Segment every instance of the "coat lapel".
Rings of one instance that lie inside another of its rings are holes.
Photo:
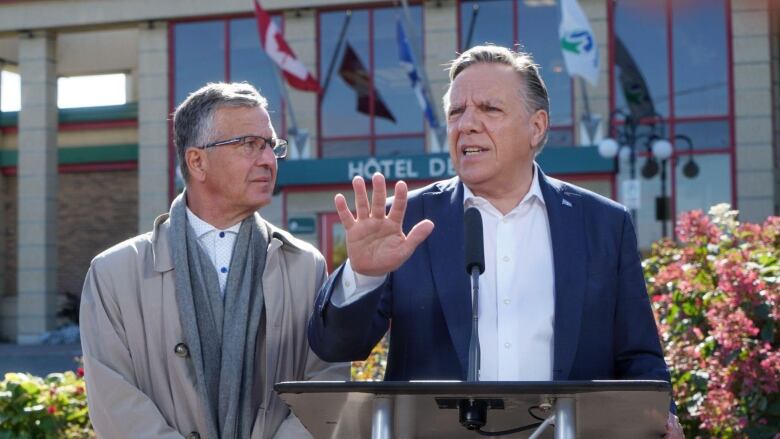
[[[151,239],[152,245],[152,262],[154,271],[162,273],[173,270],[173,260],[170,245],[169,229],[171,224],[168,213],[156,217]]]
[[[426,240],[430,255],[434,281],[450,336],[462,367],[464,378],[467,367],[467,359],[471,319],[470,282],[465,270],[463,207],[463,190],[459,178],[451,179],[441,192],[431,192],[423,194],[424,208],[424,217],[432,220],[435,225],[432,235]]]
[[[545,201],[549,221],[554,263],[555,291],[554,344],[554,353],[553,380],[564,380],[568,378],[577,349],[587,277],[585,231],[581,200],[576,193],[566,191],[566,185],[556,180],[550,179],[540,172],[540,183]]]

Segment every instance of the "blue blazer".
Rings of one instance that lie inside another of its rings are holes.
[[[540,173],[540,182],[549,220],[554,263],[555,298],[553,380],[634,379],[670,380],[646,290],[632,219],[624,207],[604,197]],[[471,317],[470,282],[464,267],[463,186],[457,177],[411,192],[403,226],[405,232],[425,217],[435,222],[434,231],[399,269],[389,275],[383,285],[344,308],[333,307],[329,299],[335,283],[340,281],[343,266],[338,269],[319,292],[308,329],[311,348],[322,360],[337,362],[364,359],[390,327],[390,346],[385,380],[466,379]]]

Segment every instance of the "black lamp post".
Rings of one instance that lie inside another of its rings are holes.
[[[637,223],[637,210],[639,202],[639,182],[637,178],[637,147],[643,140],[649,149],[650,140],[654,138],[660,116],[640,119],[618,108],[610,114],[608,129],[611,135],[614,131],[615,137],[606,137],[599,143],[598,148],[600,155],[606,158],[616,158],[616,172],[619,172],[621,162],[628,160],[629,168],[629,181],[624,183],[623,191],[624,197],[623,202],[630,210],[633,220]],[[649,126],[649,132],[643,133],[638,129],[643,125]],[[622,126],[614,123],[619,117],[623,120]]]
[[[654,156],[660,160],[660,169],[661,195],[656,200],[656,217],[662,224],[662,236],[667,237],[667,221],[671,219],[671,211],[670,200],[667,194],[667,179],[666,162],[672,157],[673,149],[673,145],[668,141],[664,139],[659,139],[652,143],[652,152],[642,169],[642,173],[645,178],[652,178],[658,173],[659,167],[655,162]],[[673,140],[686,142],[688,153],[688,159],[683,169],[683,175],[690,179],[695,178],[699,172],[699,168],[693,157],[693,143],[689,136],[683,135],[676,135]]]
[[[609,127],[615,132],[616,138],[607,137],[600,142],[598,146],[600,155],[606,158],[628,158],[630,183],[624,185],[624,202],[631,211],[632,216],[636,225],[639,193],[639,189],[636,171],[637,146],[643,141],[647,154],[645,162],[641,169],[642,176],[647,179],[652,178],[660,172],[661,192],[660,196],[656,198],[656,219],[662,223],[662,237],[667,237],[667,222],[671,217],[670,199],[667,193],[667,174],[666,165],[668,160],[672,158],[674,152],[674,148],[671,142],[665,138],[664,126],[660,114],[650,118],[639,119],[621,110],[616,110],[611,114]],[[684,135],[676,135],[674,141],[681,140],[688,145],[688,159],[682,173],[688,178],[693,178],[698,175],[699,169],[693,158],[693,144],[691,139]],[[638,128],[644,124],[650,129],[645,133],[639,133]],[[614,125],[616,116],[621,116],[624,123],[620,125]],[[616,172],[619,171],[621,160],[616,160]],[[625,197],[625,192],[632,192],[630,197]]]

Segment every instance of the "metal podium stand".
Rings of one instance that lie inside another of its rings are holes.
[[[485,437],[460,425],[457,401],[470,398],[490,401],[493,408],[487,410],[487,423],[482,429],[486,431],[501,431],[539,422],[529,415],[527,408],[540,405],[550,407],[547,415],[555,415],[552,425],[536,437],[548,439],[657,438],[664,436],[671,396],[670,383],[662,381],[568,381],[546,382],[466,382],[419,381],[415,382],[286,382],[276,384],[275,389],[315,438],[381,439],[442,438],[452,439]],[[534,429],[501,437],[510,438],[530,438]]]

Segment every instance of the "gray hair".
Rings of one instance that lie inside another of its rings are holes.
[[[191,94],[177,107],[173,115],[174,142],[180,169],[184,182],[188,182],[189,174],[185,160],[185,152],[188,147],[201,146],[219,139],[213,139],[215,134],[213,125],[214,115],[217,109],[227,107],[267,108],[267,99],[253,86],[245,82],[239,83],[209,83]]]
[[[449,76],[450,82],[448,89],[443,98],[444,113],[447,114],[450,106],[450,93],[452,84],[457,76],[470,66],[481,63],[493,63],[511,66],[522,80],[524,86],[519,92],[528,113],[533,114],[537,111],[542,110],[549,114],[549,97],[545,84],[540,75],[538,66],[530,54],[520,51],[514,51],[504,47],[489,44],[470,48],[449,63]],[[548,139],[549,121],[540,144],[534,146],[536,156],[540,153]]]

